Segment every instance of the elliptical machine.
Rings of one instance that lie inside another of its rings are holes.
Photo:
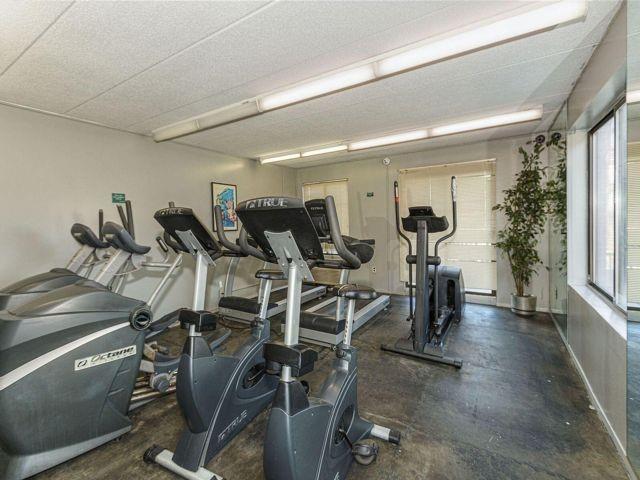
[[[99,446],[128,432],[133,426],[127,414],[134,408],[173,391],[175,387],[171,385],[180,359],[159,354],[151,362],[143,358],[146,342],[160,324],[164,328],[176,320],[173,313],[154,321],[152,310],[169,278],[181,263],[181,256],[177,255],[171,263],[143,262],[143,257],[151,248],[136,243],[128,231],[115,223],[106,222],[103,229],[105,239],[115,250],[94,281],[82,280],[44,294],[22,306],[0,314],[0,479],[19,480],[36,474]],[[117,294],[99,282],[105,276],[121,271],[125,265],[143,265],[167,268],[147,302]],[[149,379],[138,376],[148,366],[153,374]],[[209,255],[216,259],[217,246],[213,245]],[[223,339],[215,339],[215,346]]]
[[[266,480],[332,480],[345,478],[354,460],[369,465],[375,460],[378,450],[376,445],[361,443],[372,436],[399,445],[400,433],[364,420],[358,413],[357,390],[357,351],[351,344],[351,334],[353,326],[356,301],[376,298],[377,293],[370,288],[344,285],[337,290],[337,295],[348,302],[343,342],[337,347],[333,365],[317,397],[309,396],[306,387],[296,378],[313,370],[318,353],[309,347],[298,343],[301,304],[300,299],[303,281],[314,281],[309,267],[322,266],[324,258],[318,233],[301,199],[282,197],[270,197],[251,200],[241,203],[236,210],[248,232],[266,254],[276,259],[288,284],[288,293],[284,342],[271,342],[265,345],[265,357],[271,368],[280,370],[280,379],[269,417],[265,439],[263,463]],[[325,199],[334,243],[340,257],[354,255],[343,246],[334,201],[330,196]]]
[[[103,210],[99,210],[99,235],[96,235],[90,227],[79,223],[73,223],[70,232],[72,237],[81,245],[64,268],[54,268],[46,272],[23,279],[0,289],[0,311],[20,306],[42,294],[58,288],[70,285],[84,278],[90,274],[93,266],[104,260],[106,250],[111,246],[103,240],[102,229],[104,222],[104,215]]]
[[[451,231],[437,240],[434,247],[434,256],[428,256],[428,234],[444,232],[450,227],[446,216],[437,217],[431,206],[419,206],[409,207],[409,216],[401,219],[404,230],[417,233],[416,255],[409,254],[406,259],[411,273],[412,266],[416,264],[415,312],[413,316],[410,337],[398,340],[393,346],[382,344],[382,350],[401,354],[416,358],[461,368],[463,363],[462,359],[449,357],[444,354],[444,341],[453,323],[459,323],[462,317],[465,301],[464,283],[461,269],[453,266],[440,266],[441,260],[438,254],[440,244],[455,234],[457,227],[457,185],[455,175],[451,180],[451,195],[453,214],[453,226]],[[394,188],[396,212],[398,212],[399,195],[396,181]],[[409,252],[411,252],[411,242],[401,231],[398,224],[396,229],[409,244]]]
[[[216,354],[202,338],[201,332],[216,329],[217,316],[204,310],[204,302],[194,303],[194,308],[181,310],[179,319],[182,327],[190,331],[181,356],[177,380],[177,400],[187,423],[174,452],[155,445],[146,451],[143,458],[148,464],[154,462],[187,479],[202,480],[208,479],[223,480],[219,476],[207,470],[204,466],[255,417],[271,404],[277,385],[277,377],[267,373],[267,367],[263,355],[263,347],[270,338],[270,324],[268,313],[272,281],[284,279],[282,271],[260,270],[255,274],[263,283],[256,316],[251,324],[251,336],[231,354]],[[207,247],[216,243],[211,234],[189,209],[163,209],[154,216],[172,236],[188,246],[196,256],[196,272],[201,272],[203,263],[207,257]],[[251,255],[266,261],[274,261],[249,244],[247,233],[243,225],[240,235],[240,246],[245,255]]]

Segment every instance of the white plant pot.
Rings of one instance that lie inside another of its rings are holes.
[[[519,315],[524,316],[531,316],[536,313],[537,297],[533,295],[518,296],[512,293],[511,296],[511,311]]]

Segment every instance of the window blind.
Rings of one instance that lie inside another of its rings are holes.
[[[330,195],[334,197],[337,212],[342,235],[349,235],[349,212],[348,189],[348,179],[342,179],[340,180],[335,180],[307,183],[303,183],[303,200],[306,201],[314,199],[324,198]]]
[[[496,203],[495,159],[416,168],[399,171],[400,211],[401,218],[408,215],[408,207],[430,205],[438,216],[446,216],[452,228],[452,210],[450,188],[450,180],[452,176],[457,176],[457,192],[458,226],[456,234],[440,245],[439,253],[443,265],[450,265],[462,268],[467,291],[482,293],[495,293],[497,282],[496,255],[496,231],[495,212],[491,209]],[[408,266],[404,260],[408,252],[406,242],[401,242],[399,263],[403,266],[400,270],[401,281],[408,282]],[[436,240],[448,232],[429,235],[429,251],[432,255]],[[414,250],[416,243],[416,233],[406,232],[412,242]]]
[[[627,215],[627,246],[628,268],[628,302],[636,306],[640,306],[640,142],[636,143],[629,143],[627,151],[627,190],[628,194]]]

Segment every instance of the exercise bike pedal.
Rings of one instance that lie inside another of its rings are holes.
[[[363,443],[357,443],[353,445],[353,446],[351,451],[354,457],[354,460],[359,464],[365,466],[371,465],[376,459],[379,451],[379,447],[375,443],[371,444]]]

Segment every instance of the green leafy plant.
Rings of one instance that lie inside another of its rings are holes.
[[[511,188],[503,190],[504,198],[502,203],[495,205],[493,209],[501,212],[506,216],[507,222],[504,228],[498,232],[496,246],[507,256],[516,288],[516,294],[523,297],[525,289],[530,284],[537,266],[542,263],[537,250],[540,236],[544,232],[548,211],[548,193],[545,185],[546,173],[546,168],[542,163],[540,157],[546,146],[544,135],[539,135],[535,140],[527,142],[527,148],[520,147],[518,151],[522,158],[522,169],[515,175],[515,183]]]

